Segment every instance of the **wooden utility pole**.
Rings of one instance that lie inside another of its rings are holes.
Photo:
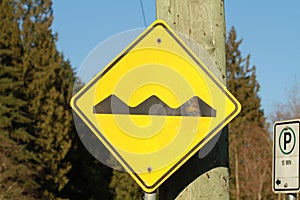
[[[204,47],[215,63],[222,76],[221,78],[224,84],[226,83],[226,75],[225,44],[226,36],[224,12],[224,0],[156,0],[157,18],[165,20],[170,25],[172,29],[189,37]],[[229,199],[229,172],[228,168],[229,164],[228,157],[228,133],[227,128],[224,128],[217,143],[206,157],[200,159],[197,154],[194,156],[167,180],[160,188],[159,193],[160,199],[175,199],[179,200],[210,199],[216,200],[221,199]],[[214,143],[211,140],[210,144]],[[208,148],[209,144],[205,148]]]

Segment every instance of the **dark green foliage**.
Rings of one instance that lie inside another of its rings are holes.
[[[115,170],[114,169],[112,179],[109,185],[114,194],[114,199],[117,200],[125,200],[142,199],[143,197],[143,193],[141,189],[133,179],[128,173],[122,172]]]
[[[24,93],[22,92],[23,82],[23,74],[21,62],[22,49],[21,48],[21,40],[19,28],[19,21],[20,17],[19,13],[15,12],[16,2],[9,0],[4,0],[0,2],[0,86],[0,167],[0,199],[31,199],[36,196],[35,191],[37,185],[33,179],[33,177],[36,173],[31,169],[32,165],[29,161],[34,158],[33,154],[26,149],[26,144],[34,139],[27,130],[25,126],[31,122],[31,120],[25,111],[27,103],[24,98]]]
[[[227,87],[232,94],[239,100],[242,105],[242,109],[239,115],[239,124],[243,124],[255,122],[262,128],[265,124],[265,120],[263,111],[261,110],[261,106],[260,99],[258,95],[259,88],[259,84],[256,79],[256,66],[250,67],[250,54],[245,58],[243,58],[239,49],[242,40],[237,41],[236,31],[233,27],[229,33],[228,38],[226,44],[226,59],[227,81]]]
[[[2,133],[12,139],[14,139],[24,143],[33,139],[25,129],[23,125],[31,122],[31,121],[25,110],[26,101],[24,99],[24,93],[22,93],[23,81],[23,74],[21,62],[21,57],[22,49],[20,48],[21,42],[20,33],[18,27],[19,19],[18,21],[19,16],[14,11],[14,1],[6,0],[0,2],[0,13],[1,19],[7,19],[0,21],[0,85],[0,117]]]
[[[93,157],[87,150],[80,139],[78,134],[72,134],[72,146],[67,156],[67,160],[72,164],[72,168],[68,175],[69,181],[68,183],[62,192],[62,197],[67,197],[71,199],[93,200],[100,199],[112,199],[112,195],[108,187],[109,183],[112,173],[112,169],[105,166]],[[93,134],[87,126],[75,115],[76,119],[77,127],[77,131],[81,126],[80,134]],[[97,139],[96,137],[92,139]]]
[[[65,161],[65,157],[71,146],[70,134],[72,130],[72,118],[69,104],[74,76],[69,63],[64,61],[62,55],[56,50],[56,36],[52,34],[51,26],[53,18],[50,0],[42,1],[35,0],[25,1],[3,0],[0,4],[0,69],[0,127],[3,147],[10,146],[13,152],[7,152],[2,148],[0,152],[11,166],[1,173],[11,176],[9,180],[16,180],[24,194],[30,190],[29,197],[32,193],[37,198],[55,199],[57,193],[62,190],[68,181],[67,174],[72,166]],[[25,186],[22,181],[26,178],[27,180]],[[18,175],[22,170],[22,176]]]
[[[22,14],[22,23],[20,24],[21,32],[23,53],[22,58],[22,64],[24,76],[24,91],[27,104],[26,110],[33,121],[28,127],[28,132],[37,139],[30,143],[29,148],[36,156],[35,170],[39,175],[35,178],[42,188],[41,193],[48,198],[55,198],[56,194],[64,188],[68,181],[67,174],[71,168],[71,164],[65,161],[65,157],[71,145],[70,135],[71,131],[72,118],[69,103],[71,96],[73,79],[74,75],[69,63],[63,61],[63,57],[59,54],[56,48],[56,36],[52,34],[51,26],[53,18],[51,4],[51,0],[41,1],[25,1],[21,3]]]
[[[273,194],[272,194],[270,182],[271,172],[271,143],[269,135],[265,128],[266,124],[264,114],[261,108],[261,103],[258,95],[259,85],[256,79],[256,66],[250,67],[250,55],[243,58],[239,49],[242,42],[242,40],[237,40],[236,32],[234,28],[232,28],[229,33],[226,46],[227,86],[230,92],[238,99],[242,106],[241,112],[229,125],[229,140],[230,172],[230,189],[232,199],[264,199],[271,198]]]

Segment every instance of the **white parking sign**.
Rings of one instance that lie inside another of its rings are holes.
[[[299,140],[300,120],[296,120],[282,121],[274,123],[273,142],[273,174],[272,179],[273,191],[276,193],[282,192],[285,193],[294,193],[298,192],[300,188],[299,179],[300,175],[299,168]]]

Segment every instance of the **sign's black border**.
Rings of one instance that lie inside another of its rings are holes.
[[[276,192],[282,192],[286,191],[289,192],[295,191],[295,192],[300,190],[300,168],[298,171],[298,188],[279,189],[275,189],[275,173],[276,169],[275,160],[275,155],[276,134],[277,134],[276,130],[276,126],[280,125],[297,124],[298,124],[299,128],[299,132],[300,130],[300,121],[298,120],[293,120],[289,121],[284,121],[278,122],[274,124],[273,137],[273,174],[272,180],[273,190]],[[300,149],[298,145],[299,156],[300,154]],[[299,157],[299,165],[300,163],[300,155]]]
[[[230,95],[228,95],[222,86],[207,70],[194,56],[185,46],[164,24],[159,22],[160,23],[153,24],[144,34],[140,35],[138,39],[131,45],[118,57],[99,75],[82,91],[80,93],[74,100],[74,106],[81,115],[98,134],[102,139],[110,148],[114,153],[123,163],[145,187],[149,189],[149,190],[154,188],[161,183],[166,176],[170,175],[175,172],[176,167],[181,163],[185,162],[187,157],[191,155],[195,149],[196,149],[208,139],[212,135],[230,118],[238,111],[238,105]],[[155,28],[159,26],[163,27],[170,35],[182,48],[193,60],[206,74],[231,101],[235,106],[234,111],[229,115],[214,129],[209,133],[194,147],[171,168],[156,182],[150,186],[146,185],[144,181],[139,177],[139,174],[135,173],[129,164],[124,159],[106,139],[101,133],[90,121],[78,107],[76,103],[81,96],[83,95],[107,73],[111,69],[127,54],[141,41]]]

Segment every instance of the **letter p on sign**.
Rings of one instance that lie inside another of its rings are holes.
[[[296,136],[294,131],[291,127],[287,126],[280,132],[279,139],[279,144],[280,150],[281,150],[283,154],[287,155],[291,153],[294,149],[296,142]]]

